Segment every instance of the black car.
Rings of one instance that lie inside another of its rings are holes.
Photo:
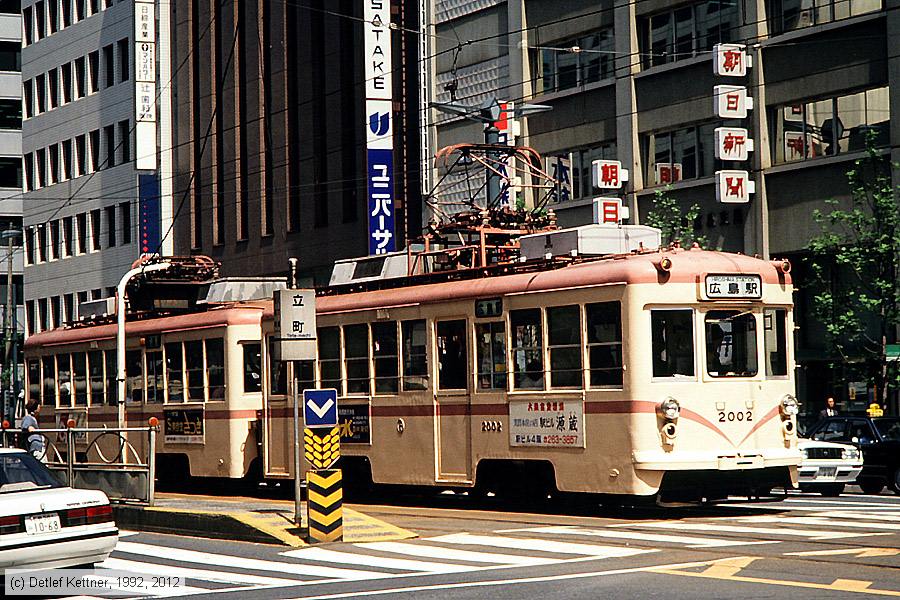
[[[823,419],[808,430],[807,437],[818,440],[854,444],[862,450],[864,465],[857,482],[865,493],[878,494],[887,484],[895,493],[900,494],[900,417],[874,417],[836,416]]]

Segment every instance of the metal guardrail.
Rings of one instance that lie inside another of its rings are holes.
[[[0,444],[4,447],[19,447],[20,436],[40,435],[44,438],[43,453],[37,457],[59,476],[64,484],[78,488],[103,490],[113,502],[153,505],[155,492],[157,426],[152,425],[147,427],[115,428],[87,428],[39,429],[27,434],[21,430],[7,429],[0,430]]]

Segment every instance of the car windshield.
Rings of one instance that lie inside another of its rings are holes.
[[[0,454],[0,493],[7,493],[16,491],[62,487],[62,485],[46,467],[28,453],[23,452]]]
[[[876,428],[883,439],[887,441],[900,441],[900,418],[893,417],[895,418],[874,418],[873,422]]]

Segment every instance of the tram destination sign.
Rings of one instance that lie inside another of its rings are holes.
[[[762,299],[761,276],[753,274],[727,275],[712,274],[706,276],[704,293],[707,299]]]
[[[275,320],[276,330],[275,335],[280,347],[280,360],[316,360],[316,302],[314,289],[282,289],[275,292]]]

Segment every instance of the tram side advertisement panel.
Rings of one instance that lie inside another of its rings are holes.
[[[529,447],[584,448],[584,405],[582,400],[539,400],[537,401],[513,401],[509,402],[510,446]]]
[[[185,444],[205,444],[205,422],[203,409],[165,409],[164,414],[164,439],[166,443]]]

